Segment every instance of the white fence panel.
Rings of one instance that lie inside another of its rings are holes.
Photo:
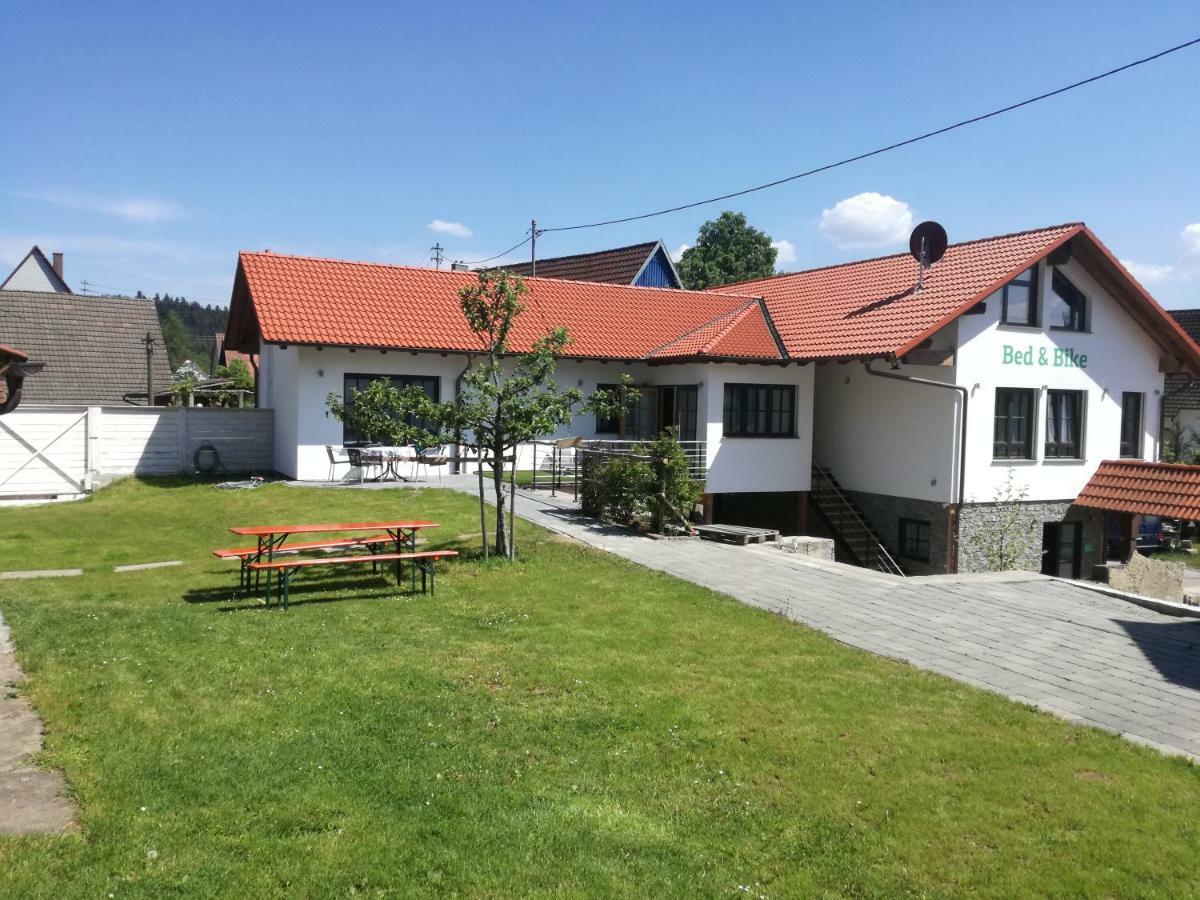
[[[24,406],[0,419],[0,497],[65,495],[89,491],[93,485],[131,474],[172,474],[193,472],[195,450],[206,443],[217,449],[223,471],[234,472],[273,470],[273,413],[269,409],[246,409],[39,406]]]
[[[25,410],[0,417],[0,495],[29,495],[79,493],[85,490],[87,483],[87,410],[83,407],[47,407]]]

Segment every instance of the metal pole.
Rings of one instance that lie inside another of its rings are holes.
[[[148,331],[143,341],[146,347],[146,368],[147,388],[148,406],[154,406],[154,399],[153,369],[152,360],[154,339],[151,333]]]
[[[531,276],[536,277],[536,240],[538,232],[537,230],[536,219],[531,219]]]
[[[515,560],[515,499],[516,477],[518,450],[518,445],[514,445],[512,467],[510,475],[510,498],[509,521],[509,535],[508,548],[510,560]]]

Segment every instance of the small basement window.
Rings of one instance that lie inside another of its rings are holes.
[[[1012,280],[1001,289],[1002,299],[1002,310],[1001,323],[1011,325],[1036,326],[1038,322],[1037,311],[1037,266],[1035,265]]]
[[[1086,296],[1060,271],[1055,268],[1052,278],[1046,320],[1050,328],[1059,330],[1082,331],[1086,329]]]
[[[905,518],[899,518],[899,555],[903,558],[916,561],[928,563],[930,559],[930,522]]]

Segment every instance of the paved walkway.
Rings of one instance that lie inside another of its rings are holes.
[[[26,763],[26,756],[41,750],[42,725],[38,715],[24,698],[17,696],[12,689],[24,676],[13,655],[7,627],[0,617],[0,835],[61,831],[68,827],[73,820],[74,806],[67,796],[65,783],[60,773],[33,768]]]

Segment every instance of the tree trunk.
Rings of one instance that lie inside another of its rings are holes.
[[[477,467],[478,493],[481,527],[481,537],[483,548],[483,557],[486,561],[489,556],[489,545],[486,518],[486,507],[482,467],[482,458],[483,448],[478,442],[475,447],[477,456],[476,463]]]
[[[508,555],[505,517],[504,513],[505,507],[504,462],[503,447],[493,448],[494,457],[493,462],[493,481],[496,503],[496,540],[495,551],[497,556],[504,557]]]

